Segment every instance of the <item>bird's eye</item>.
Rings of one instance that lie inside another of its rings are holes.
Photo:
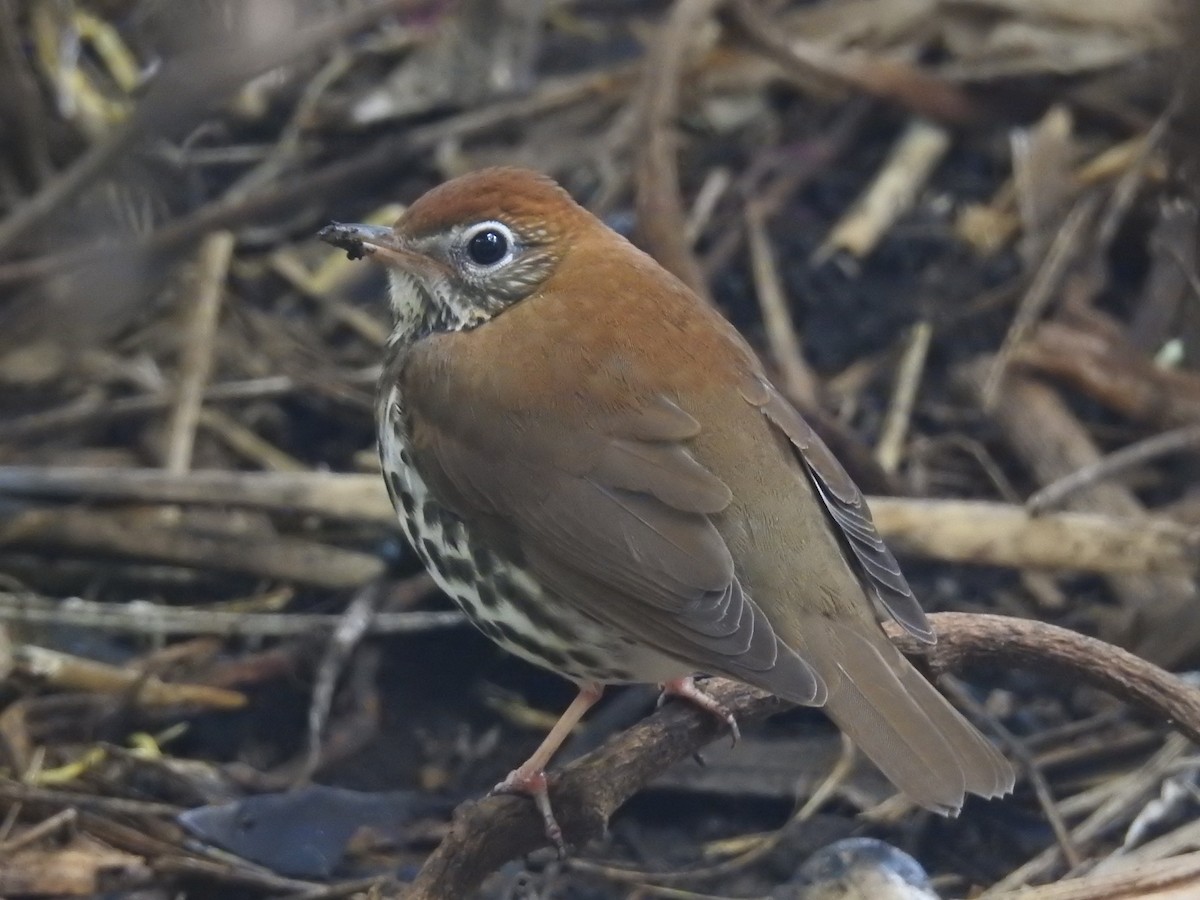
[[[472,261],[479,265],[490,266],[500,261],[508,253],[508,239],[496,229],[486,229],[473,236],[468,243],[468,253]]]
[[[482,267],[492,267],[504,260],[509,254],[512,248],[512,239],[508,229],[496,223],[488,223],[477,230],[468,239],[466,245],[466,253],[472,263]]]

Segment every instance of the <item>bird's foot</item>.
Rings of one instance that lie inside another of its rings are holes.
[[[721,720],[730,730],[734,747],[741,738],[740,731],[736,718],[732,712],[695,684],[693,677],[689,676],[671,680],[660,685],[661,691],[658,700],[658,706],[662,705],[668,697],[676,695]]]
[[[547,777],[544,770],[519,767],[511,772],[506,778],[492,789],[491,794],[514,794],[527,796],[531,798],[542,818],[546,837],[555,847],[560,858],[566,858],[567,852],[562,830],[555,817],[549,797]]]

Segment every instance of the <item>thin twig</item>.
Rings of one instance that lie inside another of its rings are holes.
[[[207,50],[169,62],[151,86],[130,120],[108,137],[94,145],[22,203],[0,224],[0,253],[67,204],[123,157],[128,149],[147,135],[167,130],[202,114],[252,77],[339,41],[403,6],[411,0],[381,0],[298,31],[272,37],[271,41]]]
[[[771,246],[766,227],[766,211],[758,202],[746,204],[745,213],[748,247],[750,255],[756,293],[762,313],[764,327],[772,355],[783,374],[783,385],[788,395],[808,409],[819,406],[817,378],[806,363]]]
[[[362,640],[369,632],[383,594],[379,583],[374,583],[359,591],[341,616],[326,645],[325,652],[317,669],[316,679],[310,703],[305,753],[294,780],[295,785],[306,783],[321,764],[322,739],[333,703],[336,684],[347,662]]]
[[[1159,434],[1119,449],[1094,463],[1052,482],[1029,496],[1025,505],[1034,514],[1057,507],[1074,494],[1100,482],[1106,481],[1163,456],[1200,447],[1200,425],[1192,425]]]
[[[341,620],[341,615],[308,613],[271,614],[176,608],[148,601],[131,601],[120,605],[100,603],[75,598],[65,601],[54,601],[0,593],[0,621],[68,625],[134,634],[158,636],[207,635],[234,637],[297,637],[333,631]],[[370,624],[371,634],[407,634],[463,625],[467,621],[458,611],[412,611],[378,614]]]
[[[982,402],[985,409],[989,409],[994,405],[998,392],[1016,348],[1028,335],[1053,299],[1069,268],[1081,255],[1089,235],[1089,227],[1094,220],[1100,205],[1100,195],[1092,191],[1077,201],[1058,230],[1016,312],[999,350],[994,357],[981,389]]]
[[[234,235],[227,231],[219,231],[207,236],[201,244],[196,263],[196,273],[188,319],[182,330],[183,345],[179,369],[176,404],[169,419],[165,466],[166,470],[175,474],[186,472],[190,467],[196,432],[200,417],[203,394],[212,370],[220,308],[235,243]]]
[[[903,356],[897,370],[896,381],[875,453],[875,457],[885,472],[892,473],[896,472],[903,457],[904,448],[933,333],[932,325],[925,320],[915,325],[909,335]]]
[[[687,240],[686,214],[680,188],[676,123],[679,113],[681,81],[686,68],[688,53],[702,27],[724,0],[675,0],[646,63],[639,101],[644,137],[638,145],[638,154],[634,170],[638,232],[645,247],[666,268],[704,298],[710,299],[707,282]]]

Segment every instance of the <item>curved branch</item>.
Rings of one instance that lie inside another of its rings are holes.
[[[1200,741],[1200,692],[1175,676],[1113,645],[1044,623],[1001,616],[945,613],[930,616],[940,640],[925,656],[934,672],[955,672],[983,663],[1064,674],[1103,690],[1148,713],[1164,719],[1193,741]],[[578,846],[602,834],[613,812],[652,779],[722,733],[712,717],[673,703],[551,777],[551,793],[557,816],[568,838]],[[532,804],[523,798],[499,796],[460,806],[448,835],[427,860],[404,900],[468,896],[485,877],[501,865],[545,845],[542,823]],[[744,722],[751,722],[786,709],[791,705],[755,689],[719,678],[706,683],[706,690]],[[888,633],[906,653],[923,649],[891,627]]]

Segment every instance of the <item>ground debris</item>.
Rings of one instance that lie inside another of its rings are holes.
[[[447,807],[482,794],[531,748],[567,689],[462,627],[400,536],[374,456],[373,390],[390,328],[386,280],[336,222],[387,226],[430,185],[497,162],[541,168],[723,310],[763,355],[774,379],[852,471],[926,608],[1015,615],[1094,634],[1175,671],[1200,665],[1200,291],[1199,11],[1174,0],[631,0],[624,2],[301,0],[167,4],[146,0],[0,3],[0,590],[0,895],[67,896],[147,890],[162,896],[339,896],[412,879],[447,833]],[[920,816],[845,751],[818,712],[796,711],[748,731],[745,747],[669,768],[566,865],[532,856],[484,883],[484,897],[805,896],[797,874],[814,852],[862,830],[919,860],[940,896],[1187,896],[1199,881],[1195,749],[1153,719],[1075,681],[994,665],[945,686],[1025,770],[1014,798],[969,805],[953,823]],[[646,717],[646,698],[631,690],[606,701],[572,739],[578,755]],[[287,852],[321,822],[330,823],[314,867]],[[355,810],[403,827],[361,844]],[[674,721],[668,709],[630,742]]]

